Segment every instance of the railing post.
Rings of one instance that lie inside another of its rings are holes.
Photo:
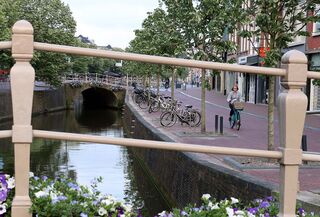
[[[299,166],[302,162],[301,138],[303,131],[307,106],[307,96],[300,90],[306,85],[307,73],[307,59],[304,54],[295,50],[293,50],[286,53],[282,58],[282,66],[287,72],[286,76],[281,79],[281,84],[284,88],[283,92],[279,95],[279,112],[280,148],[283,153],[283,157],[280,163],[280,176],[281,180],[280,187],[280,217],[292,217],[296,216],[295,214],[297,190],[298,190],[298,182]]]
[[[30,159],[30,145],[32,142],[33,136],[31,122],[31,117],[33,96],[35,73],[33,68],[30,63],[33,56],[33,26],[28,22],[23,20],[15,23],[12,30],[12,55],[16,62],[11,70],[11,84],[12,100],[13,116],[12,137],[12,141],[14,144],[14,152],[15,158],[14,163],[15,169],[16,185],[15,194],[12,205],[12,217],[31,217],[29,210],[31,206],[31,202],[29,196],[29,181]]]

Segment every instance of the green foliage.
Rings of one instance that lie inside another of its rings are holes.
[[[98,190],[98,186],[102,181],[101,177],[96,178],[92,181],[90,187],[80,185],[72,179],[63,177],[56,177],[54,180],[42,175],[41,179],[30,172],[29,187],[30,197],[32,204],[30,211],[32,214],[40,217],[55,216],[75,216],[86,217],[90,216],[131,217],[142,217],[141,211],[135,212],[130,204],[125,204],[115,200],[111,195],[104,195]],[[267,216],[278,216],[279,212],[279,200],[272,196],[262,199],[257,199],[246,205],[237,199],[233,197],[219,201],[211,198],[210,194],[205,194],[201,197],[202,202],[199,207],[195,204],[191,204],[181,209],[174,208],[172,211],[164,211],[155,216],[164,217],[179,217],[183,216],[196,217],[223,217],[240,216],[244,217]],[[15,178],[5,174],[0,174],[0,215],[10,215],[13,197],[15,192]],[[299,206],[296,211],[296,217],[319,217],[319,215],[312,213],[308,213]]]
[[[125,216],[135,216],[131,211],[131,206],[122,203],[117,201],[111,195],[105,196],[98,190],[98,184],[102,182],[102,178],[100,177],[94,179],[90,187],[83,186],[70,179],[62,177],[56,178],[55,180],[45,177],[40,178],[36,177],[32,177],[30,180],[30,195],[32,202],[32,206],[30,211],[40,217],[55,216],[110,216],[114,217],[119,215],[121,212]]]
[[[308,22],[313,22],[319,20],[319,15],[316,15],[319,9],[316,9],[316,4],[320,2],[317,0],[274,0],[270,1],[264,0],[254,0],[250,1],[246,1],[246,6],[243,10],[244,17],[241,22],[243,31],[239,35],[252,41],[252,44],[256,42],[261,45],[270,49],[270,51],[267,51],[264,60],[264,66],[271,67],[280,67],[280,63],[282,54],[282,49],[287,48],[289,43],[294,41],[295,37],[302,35],[308,35],[305,28]],[[273,76],[268,76],[269,82],[268,107],[268,150],[274,150],[274,128],[273,124],[274,118],[274,111],[275,81]],[[247,26],[255,27],[254,31],[247,30]],[[253,41],[251,40],[259,38],[262,40]]]
[[[205,88],[209,91],[211,91],[212,88],[210,83],[208,79],[206,79],[205,82]]]
[[[270,48],[270,52],[266,52],[265,66],[278,67],[281,59],[281,49],[288,47],[289,43],[294,41],[295,37],[300,36],[306,36],[310,34],[304,28],[308,22],[312,22],[319,21],[319,15],[316,15],[319,9],[316,9],[316,4],[320,2],[317,0],[306,0],[302,1],[290,0],[275,0],[271,1],[259,0],[252,0],[243,11],[244,18],[242,21],[242,25],[247,25],[256,26],[256,31],[243,30],[239,36],[250,39],[256,37],[260,38],[263,33],[263,39],[265,40],[266,46]],[[314,12],[313,15],[308,12]]]
[[[188,75],[188,69],[184,67],[178,67],[177,69],[177,73],[176,71],[178,77],[182,79],[185,79]]]
[[[89,57],[85,56],[80,56],[72,55],[70,58],[69,64],[69,68],[67,70],[68,72],[77,73],[96,73],[101,74],[111,68],[115,66],[115,60],[112,60],[104,58]],[[74,46],[88,48],[96,48],[96,46],[91,44],[91,45],[82,42],[78,39],[76,40],[75,41]]]
[[[27,20],[33,25],[34,31],[34,40],[40,42],[67,45],[73,45],[75,40],[74,36],[76,28],[76,23],[68,6],[67,6],[60,0],[0,0],[0,21],[4,17],[7,19],[0,23],[0,39],[9,40],[10,36],[9,32],[15,22],[22,19]],[[62,54],[39,52],[35,52],[32,62],[31,62],[36,71],[36,78],[47,82],[53,85],[59,85],[60,82],[59,75],[67,70],[69,66],[68,63],[69,59],[67,55]],[[13,62],[11,58],[11,54],[7,52],[1,52],[0,54],[1,62],[3,62],[1,66],[7,68],[12,66]]]
[[[190,57],[200,60],[212,60],[218,62],[223,62],[223,56],[224,52],[230,53],[236,51],[236,44],[233,42],[228,40],[228,34],[232,34],[235,30],[241,18],[241,8],[242,0],[232,1],[232,5],[229,1],[215,0],[187,1],[185,0],[161,0],[167,9],[169,18],[176,27],[176,29],[182,37],[186,48]]]
[[[164,56],[178,56],[183,49],[183,41],[181,35],[176,30],[174,25],[168,18],[167,14],[164,10],[160,8],[156,8],[153,12],[149,13],[147,18],[143,21],[142,25],[142,29],[136,30],[135,33],[136,37],[130,42],[130,45],[127,51],[136,53],[153,55]],[[151,76],[156,74],[159,72],[159,68],[154,65],[142,63],[138,63],[126,62],[124,67],[125,71],[130,74]],[[160,73],[162,77],[169,77],[172,72],[173,68],[163,67]]]
[[[158,214],[159,217],[179,217],[183,216],[196,217],[243,217],[273,216],[275,217],[279,215],[279,200],[273,197],[268,197],[264,199],[257,199],[246,205],[242,203],[237,199],[232,197],[229,199],[219,201],[210,198],[212,197],[208,194],[204,194],[202,197],[202,202],[200,206],[190,204],[182,209],[174,209],[170,212],[164,211]],[[306,216],[304,217],[319,216],[313,213],[307,213],[303,208],[298,208],[296,211],[296,216],[299,217]]]
[[[313,84],[317,86],[320,86],[320,80],[313,80]]]

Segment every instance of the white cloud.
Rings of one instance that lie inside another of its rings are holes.
[[[141,23],[147,16],[147,12],[151,11],[158,6],[158,0],[90,0],[92,1],[84,0],[61,0],[69,5],[77,24],[77,34],[81,34],[95,41],[96,45],[106,45],[110,44],[111,46],[125,48],[134,37],[134,30],[141,28]]]

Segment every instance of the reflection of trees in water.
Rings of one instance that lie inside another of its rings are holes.
[[[119,124],[120,117],[120,113],[118,110],[106,109],[82,109],[78,111],[80,112],[76,112],[75,116],[77,121],[80,125],[84,126],[89,129],[94,131],[98,131],[106,128],[114,124],[120,125]]]
[[[0,167],[0,172],[11,174],[13,174],[14,158],[13,143],[12,145],[11,139],[5,138],[7,139],[1,139],[0,142],[0,157],[2,160],[2,166],[3,168]],[[6,129],[8,129],[7,127]]]
[[[63,174],[64,175],[70,175],[65,171],[61,171],[61,167],[67,164],[68,160],[68,156],[63,147],[63,141],[53,141],[36,139],[31,147],[31,171],[38,175],[44,175],[52,177]],[[74,170],[71,174],[73,178],[77,177]]]
[[[75,114],[74,111],[64,111],[46,114],[34,117],[32,121],[34,129],[48,130],[66,132],[82,133],[95,132],[100,135],[115,136],[123,136],[121,135],[114,135],[122,131],[121,127],[122,125],[119,111],[113,110],[107,110],[103,111],[99,110],[91,111],[80,109],[80,113]],[[130,152],[128,153],[127,148],[121,148],[123,155],[120,163],[123,165],[125,176],[125,201],[130,202],[136,208],[142,207],[143,216],[153,216],[161,211],[171,209],[161,200],[161,196],[154,186],[137,161]],[[68,146],[77,146],[80,144],[76,142],[57,141],[51,140],[34,139],[31,149],[31,170],[37,175],[44,175],[52,177],[61,174],[76,179],[77,174],[73,166],[68,164],[69,159],[68,150]],[[13,174],[14,170],[13,146],[10,139],[0,139],[0,161],[3,160],[3,172],[0,164],[0,172]],[[8,122],[5,124],[0,124],[0,129],[10,129],[13,124]]]
[[[39,139],[35,139],[32,144],[30,150],[31,154],[30,155],[30,171],[34,172],[38,176],[44,175],[52,177],[55,177],[60,169],[60,167],[66,164],[68,160],[68,156],[63,152],[61,147],[63,142],[59,141],[52,141]],[[3,168],[1,172],[10,174],[14,174],[14,149],[13,145],[10,140],[3,141],[3,139],[0,143],[1,151],[0,156],[3,160]],[[70,177],[76,177],[75,171],[69,171],[70,174],[64,173],[64,175],[70,175]]]
[[[125,190],[124,194],[126,194],[125,201],[133,204],[135,209],[142,208],[142,212],[143,216],[154,216],[160,212],[164,210],[169,210],[172,208],[166,202],[163,198],[161,194],[158,189],[151,180],[149,176],[143,169],[134,155],[131,150],[123,147],[123,159],[127,159],[125,161],[124,172],[126,176],[127,183],[125,185]]]
[[[81,114],[78,114],[78,121],[75,117],[74,111],[62,111],[44,114],[45,115],[39,115],[32,118],[32,124],[34,129],[48,130],[55,131],[66,132],[83,133],[92,132],[94,129],[100,132],[103,129],[105,129],[115,123],[119,123],[117,119],[121,119],[118,112],[115,110],[108,110],[110,109],[89,111],[81,108]],[[36,175],[45,175],[53,177],[58,173],[66,175],[73,178],[76,178],[76,172],[67,166],[68,160],[67,143],[62,141],[58,141],[38,139],[34,139],[32,146],[31,144],[30,168]],[[11,174],[14,174],[14,148],[11,139],[0,139],[0,159],[2,159],[3,168],[0,167],[0,171]],[[0,124],[0,130],[10,129],[12,125],[12,121],[8,121]],[[116,129],[111,129],[109,133],[116,132]]]

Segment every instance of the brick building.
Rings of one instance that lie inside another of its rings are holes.
[[[310,35],[306,40],[306,53],[308,57],[309,63],[309,70],[315,71],[319,71],[320,74],[320,22],[315,22],[317,23],[309,23],[307,26],[307,30],[310,34]],[[309,98],[309,105],[308,109],[312,111],[315,110],[320,110],[320,87],[316,86],[312,84],[312,80],[308,79],[307,94]]]

